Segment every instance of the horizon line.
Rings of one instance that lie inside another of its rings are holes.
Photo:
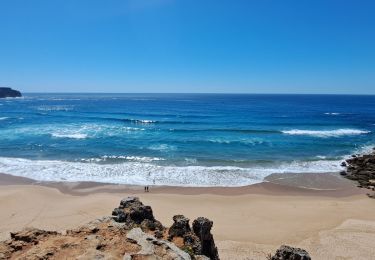
[[[277,93],[279,92],[272,93],[250,92],[41,92],[37,91],[33,92],[23,92],[21,91],[22,94],[163,94],[170,95],[183,94],[187,94],[216,95],[334,95],[367,96],[374,96],[375,94],[375,93],[370,94],[358,93],[355,94],[351,93]]]

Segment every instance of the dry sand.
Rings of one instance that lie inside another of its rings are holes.
[[[110,214],[112,209],[118,205],[121,198],[136,194],[146,204],[152,206],[156,217],[165,225],[170,225],[174,214],[183,214],[192,219],[202,215],[214,221],[213,233],[222,259],[264,259],[268,253],[272,253],[282,244],[303,247],[309,252],[313,259],[375,259],[375,200],[367,198],[364,191],[355,187],[354,183],[345,180],[335,174],[281,175],[273,175],[267,179],[271,182],[237,188],[196,188],[152,187],[150,193],[144,193],[142,187],[118,185],[109,185],[94,183],[37,183],[31,180],[2,174],[0,178],[0,239],[7,239],[10,232],[29,226],[52,230],[62,230],[80,225],[96,218]]]

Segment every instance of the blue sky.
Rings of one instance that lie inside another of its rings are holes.
[[[0,85],[12,87],[27,92],[175,92],[286,93],[337,93],[375,94],[375,1],[323,0],[237,0],[233,1],[207,0],[80,0],[61,0],[2,0],[0,4]]]

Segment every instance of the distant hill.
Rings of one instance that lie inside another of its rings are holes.
[[[6,87],[0,87],[0,98],[15,97],[21,97],[22,95],[20,91],[14,90],[10,88]]]

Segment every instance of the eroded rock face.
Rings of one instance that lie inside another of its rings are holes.
[[[42,230],[34,228],[27,228],[23,230],[18,232],[11,232],[10,235],[12,240],[17,241],[22,241],[27,243],[31,243],[35,242],[39,239],[50,235],[55,235],[59,234],[57,232],[47,231]]]
[[[0,87],[0,98],[15,97],[22,97],[21,92],[20,92],[16,90],[14,90],[10,88],[4,87]]]
[[[202,245],[214,245],[212,236],[208,235],[213,223],[206,219],[197,222],[197,226],[205,240],[201,241],[191,229],[189,225],[189,219],[181,215],[175,216],[172,231],[168,232],[154,217],[151,207],[143,205],[137,197],[129,197],[120,201],[120,206],[114,210],[111,216],[101,218],[74,229],[68,230],[62,233],[46,231],[37,229],[26,229],[22,231],[11,233],[11,239],[0,243],[0,259],[161,259],[172,260],[176,259],[187,260],[193,259],[208,260],[208,255],[203,255]],[[172,234],[174,238],[171,242],[164,239]],[[205,252],[210,253],[205,247]],[[210,259],[219,259],[214,257]]]
[[[211,229],[213,225],[212,221],[208,219],[203,217],[200,217],[193,221],[193,230],[195,234],[199,239],[201,244],[201,254],[206,256],[213,260],[215,259],[219,259],[218,251],[214,241],[213,235],[211,233]]]
[[[152,236],[144,232],[139,228],[134,228],[127,234],[127,238],[131,240],[136,242],[137,244],[141,246],[141,250],[135,253],[131,254],[125,254],[124,260],[141,259],[154,259],[187,260],[191,259],[190,255],[179,248],[174,244],[170,242],[163,240],[159,240]],[[162,255],[162,258],[151,258],[157,255]]]
[[[311,260],[311,258],[308,253],[308,252],[303,249],[290,247],[291,246],[282,245],[276,252],[276,254],[269,259],[274,260]]]

